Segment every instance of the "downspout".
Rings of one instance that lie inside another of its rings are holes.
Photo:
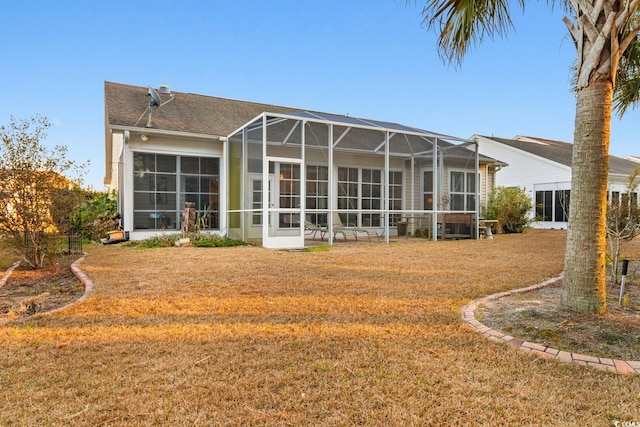
[[[120,215],[120,225],[124,231],[125,229],[125,216],[123,211],[124,203],[124,182],[125,178],[124,171],[125,167],[124,166],[125,162],[124,161],[125,146],[129,143],[130,136],[130,132],[126,129],[123,133],[123,143],[120,152],[118,156],[117,171],[117,186],[118,190],[117,197],[117,211]]]
[[[228,155],[229,157],[228,137],[221,137],[219,139],[222,144],[222,170],[220,174],[220,178],[219,189],[224,189],[225,197],[220,197],[219,216],[220,225],[219,223],[221,235],[225,237],[228,237],[228,201],[229,192],[228,189],[228,172],[229,162]]]

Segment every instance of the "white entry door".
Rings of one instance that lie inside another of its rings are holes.
[[[265,171],[274,171],[273,185],[269,185],[269,196],[263,208],[263,214],[268,220],[263,222],[263,245],[268,248],[280,249],[291,248],[304,248],[304,242],[303,199],[303,191],[302,166],[301,161],[296,159],[267,157]]]

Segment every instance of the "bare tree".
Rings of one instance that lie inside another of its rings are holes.
[[[41,143],[46,137],[46,131],[51,125],[47,118],[37,115],[26,120],[17,120],[11,117],[9,124],[0,127],[0,232],[11,239],[13,243],[22,253],[24,261],[33,268],[42,268],[45,264],[45,260],[51,252],[57,230],[52,214],[52,202],[61,189],[70,188],[81,185],[83,172],[89,162],[81,165],[67,158],[67,147],[57,146],[50,150]],[[65,174],[72,174],[73,178],[66,177]],[[69,206],[69,212],[73,211],[73,206]]]
[[[640,234],[640,209],[638,205],[637,192],[640,175],[640,166],[627,178],[626,191],[619,199],[610,198],[607,211],[607,240],[609,248],[609,255],[611,263],[611,274],[610,283],[617,284],[621,246],[622,242],[631,240]],[[631,196],[636,193],[636,197]]]

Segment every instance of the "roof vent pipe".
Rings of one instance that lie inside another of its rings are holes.
[[[164,84],[162,84],[158,86],[158,92],[160,92],[162,94],[171,94],[171,92],[169,86]]]

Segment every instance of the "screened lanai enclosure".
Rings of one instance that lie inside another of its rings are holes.
[[[476,144],[470,141],[391,123],[358,119],[345,116],[300,111],[284,114],[263,113],[228,137],[226,158],[228,175],[228,236],[270,248],[301,248],[312,238],[323,238],[330,244],[343,239],[372,239],[387,242],[397,236],[419,236],[434,240],[449,237],[477,238],[478,234],[479,190],[479,157]]]

